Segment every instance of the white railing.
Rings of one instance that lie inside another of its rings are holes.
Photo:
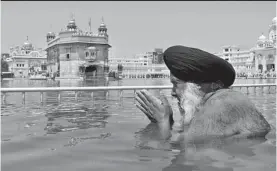
[[[93,98],[93,92],[96,91],[107,91],[107,95],[108,95],[108,91],[114,91],[112,90],[120,91],[120,98],[122,98],[123,92],[123,90],[133,90],[135,94],[136,90],[139,90],[145,89],[150,90],[157,90],[168,89],[172,89],[173,85],[167,85],[163,86],[120,86],[100,87],[42,87],[22,88],[1,88],[1,94],[3,94],[2,98],[4,102],[6,98],[6,93],[22,93],[23,104],[24,102],[25,104],[25,93],[28,92],[40,92],[40,101],[42,104],[43,98],[43,92],[58,92],[58,98],[59,102],[61,100],[61,96],[60,92],[65,91],[74,91],[75,93],[75,99],[77,100],[78,96],[78,92],[83,91],[92,91],[91,95]],[[231,88],[241,88],[239,89],[246,88],[247,90],[247,95],[249,92],[249,88],[253,87],[256,93],[256,88],[261,87],[263,91],[263,87],[268,87],[269,93],[271,87],[275,87],[275,91],[276,89],[276,84],[239,84],[231,86]]]

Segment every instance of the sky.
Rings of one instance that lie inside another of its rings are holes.
[[[248,49],[254,46],[259,36],[263,33],[267,38],[269,26],[272,20],[276,15],[276,2],[272,1],[265,2],[251,1],[227,1],[223,2],[217,1],[203,2],[183,1],[124,1],[52,1],[31,1],[5,2],[1,1],[1,53],[9,52],[9,47],[17,45],[22,45],[28,36],[30,42],[36,47],[46,48],[46,34],[51,31],[57,33],[63,28],[64,29],[70,19],[71,13],[73,13],[78,27],[85,31],[89,29],[89,18],[91,18],[92,24],[92,31],[96,33],[103,17],[108,30],[111,53],[113,57],[131,57],[137,54],[152,51],[156,48],[161,48],[165,49],[173,45],[181,45],[198,48],[205,50],[212,53],[217,52],[221,52],[221,47],[225,45],[237,45],[244,49]]]

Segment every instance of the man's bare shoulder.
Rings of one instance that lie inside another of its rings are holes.
[[[230,89],[222,89],[220,90],[219,90],[210,95],[204,104],[204,108],[216,105],[231,106],[237,106],[235,107],[241,106],[245,106],[243,107],[249,106],[253,107],[254,104],[251,101],[247,96],[240,92]]]
[[[189,134],[198,135],[209,135],[228,136],[235,135],[239,134],[249,136],[264,136],[270,130],[270,126],[263,116],[256,107],[247,96],[240,92],[235,91],[230,89],[222,89],[209,96],[206,101],[203,105],[199,110],[192,122],[190,127]]]
[[[204,103],[202,107],[198,112],[199,119],[211,119],[215,121],[219,121],[220,123],[224,122],[229,124],[237,122],[242,119],[245,118],[253,119],[253,117],[256,118],[261,115],[261,114],[256,107],[247,96],[240,92],[235,91],[231,89],[222,89],[215,92],[207,98],[206,102]]]

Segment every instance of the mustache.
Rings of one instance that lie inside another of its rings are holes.
[[[171,96],[177,98],[177,95],[175,94],[171,94]]]
[[[179,102],[180,100],[180,98],[175,94],[176,95],[172,95],[173,98],[178,100]]]

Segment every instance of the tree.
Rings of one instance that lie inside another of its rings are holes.
[[[9,66],[7,62],[2,59],[1,60],[1,72],[8,72],[9,70]]]

